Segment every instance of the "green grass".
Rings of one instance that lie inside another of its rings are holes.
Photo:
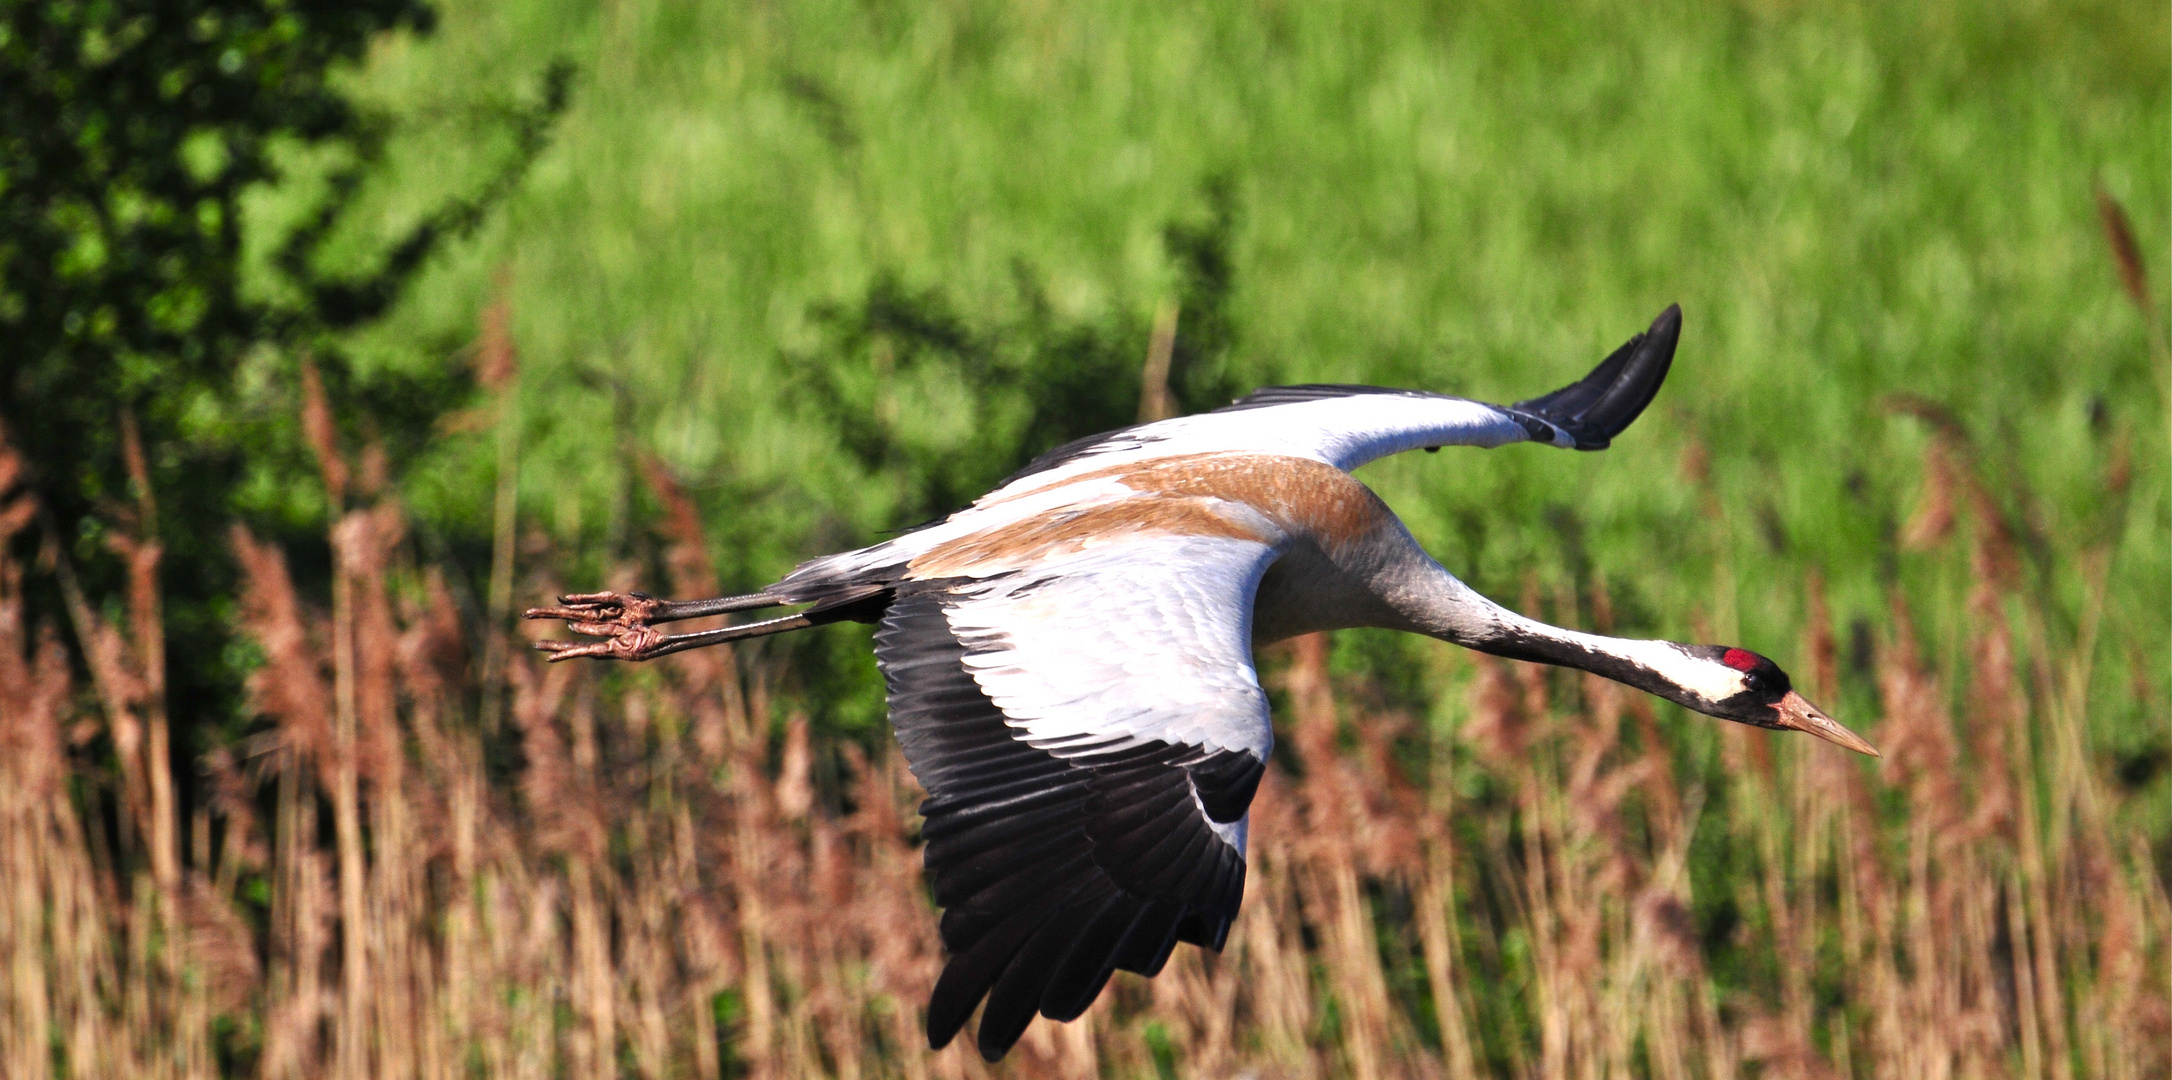
[[[1671,380],[1651,412],[1607,454],[1573,456],[1528,448],[1399,458],[1365,473],[1449,567],[1510,602],[1527,575],[1604,574],[1632,632],[1742,642],[1798,668],[1805,574],[1823,572],[1840,626],[1886,627],[1885,583],[1903,583],[1928,641],[1958,642],[1968,581],[1893,541],[1919,496],[1924,426],[1881,407],[1898,391],[1944,402],[1978,441],[2005,509],[2039,542],[2027,573],[2075,630],[2085,616],[2085,551],[2111,558],[2091,711],[2099,747],[2113,766],[2167,746],[2168,436],[2142,318],[2120,290],[2091,196],[2097,179],[2133,214],[2162,287],[2172,207],[2167,11],[2151,4],[1568,4],[999,4],[579,5],[450,3],[434,38],[386,43],[357,79],[366,96],[404,118],[376,219],[387,233],[494,162],[489,105],[525,94],[555,56],[580,66],[574,105],[520,197],[354,349],[370,364],[452,363],[504,267],[522,359],[522,518],[595,564],[628,512],[625,437],[681,471],[705,511],[733,583],[757,584],[828,541],[866,543],[889,518],[888,494],[834,450],[831,433],[788,404],[782,357],[820,351],[815,305],[851,302],[887,273],[991,327],[1018,317],[1020,275],[1039,284],[1064,320],[1142,322],[1176,286],[1161,229],[1206,215],[1205,186],[1224,177],[1236,195],[1234,364],[1248,379],[1376,381],[1514,401],[1573,379],[1670,301],[1683,303],[1687,327]],[[493,457],[484,437],[451,437],[406,480],[425,526],[487,534]],[[1707,502],[1681,464],[1702,446],[1727,542],[1688,544]],[[1868,682],[1852,680],[1838,709],[1845,720],[1876,711]],[[2122,446],[2135,476],[2122,498],[2103,479]]]

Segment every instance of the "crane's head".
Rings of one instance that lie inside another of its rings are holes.
[[[1690,658],[1692,669],[1681,673],[1690,677],[1674,679],[1678,693],[1668,695],[1688,707],[1711,716],[1770,729],[1802,731],[1851,750],[1872,756],[1882,756],[1874,745],[1827,716],[1792,688],[1790,677],[1770,659],[1746,649],[1723,646],[1677,646]]]

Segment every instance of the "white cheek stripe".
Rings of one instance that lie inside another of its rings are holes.
[[[1718,703],[1747,689],[1744,674],[1717,662],[1691,655],[1669,642],[1646,640],[1622,640],[1609,643],[1611,651],[1621,654],[1708,701]]]

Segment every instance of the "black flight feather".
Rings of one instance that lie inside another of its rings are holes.
[[[1555,430],[1567,433],[1579,450],[1604,450],[1645,408],[1661,386],[1671,364],[1681,327],[1680,305],[1670,305],[1644,332],[1637,334],[1577,382],[1554,392],[1508,406],[1494,406],[1523,423],[1535,441],[1552,443]],[[1351,384],[1304,384],[1259,389],[1218,411],[1235,411],[1361,395],[1444,398],[1429,392]]]
[[[1672,363],[1681,327],[1680,305],[1671,305],[1643,332],[1634,336],[1579,381],[1552,393],[1511,405],[1510,410],[1537,417],[1571,434],[1580,450],[1603,450],[1642,413],[1659,389]]]
[[[877,655],[889,686],[892,717],[910,766],[930,794],[922,806],[924,857],[948,958],[929,1002],[926,1029],[932,1047],[947,1045],[980,1006],[979,1050],[993,1061],[1014,1045],[1035,1013],[1068,1020],[1085,1011],[1117,968],[1152,973],[1165,964],[1179,937],[1218,947],[1242,897],[1243,856],[1214,833],[1219,823],[1241,819],[1265,766],[1245,753],[1151,740],[1104,746],[1078,738],[1040,747],[1024,741],[964,667],[968,651],[949,626],[950,582],[900,582],[877,633]]]

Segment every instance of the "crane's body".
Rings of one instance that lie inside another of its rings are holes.
[[[557,658],[584,656],[639,660],[705,644],[848,619],[873,622],[894,725],[914,773],[926,789],[925,857],[950,956],[926,1017],[932,1046],[945,1044],[985,997],[978,1041],[983,1054],[1000,1058],[1036,1013],[1065,1021],[1084,1011],[1116,969],[1156,973],[1179,940],[1219,950],[1241,899],[1249,807],[1273,746],[1268,705],[1251,663],[1254,647],[1307,632],[1367,626],[1414,632],[1504,656],[1586,669],[1716,716],[1770,728],[1797,728],[1868,754],[1876,751],[1806,703],[1772,662],[1746,650],[1600,637],[1537,623],[1479,596],[1427,554],[1381,499],[1349,473],[1364,462],[1409,449],[1532,443],[1600,450],[1645,408],[1671,364],[1680,316],[1673,308],[1582,380],[1551,395],[1505,407],[1431,394],[1345,386],[1272,387],[1211,413],[1146,424],[1056,448],[968,507],[938,522],[868,547],[812,560],[756,595],[671,602],[634,594],[587,594],[536,612],[606,641],[542,643]],[[657,623],[780,605],[809,605],[796,615],[668,637]]]

